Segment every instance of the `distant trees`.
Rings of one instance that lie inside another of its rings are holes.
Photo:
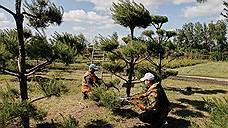
[[[60,60],[67,65],[74,62],[76,58],[79,54],[83,54],[83,51],[84,53],[86,47],[87,41],[84,35],[83,34],[75,35],[68,33],[64,33],[60,34],[56,32],[52,37],[51,43],[52,43],[55,54],[56,59],[58,59]]]
[[[192,23],[185,24],[182,28],[177,30],[178,32],[178,34],[176,38],[175,37],[175,41],[177,45],[180,49],[181,50],[185,52],[194,52],[203,54],[208,55],[212,55],[212,59],[214,55],[214,59],[218,60],[222,60],[226,58],[221,58],[222,54],[226,52],[228,47],[227,39],[226,36],[227,32],[226,25],[223,21],[217,21],[216,23],[202,24],[198,22],[194,24]]]

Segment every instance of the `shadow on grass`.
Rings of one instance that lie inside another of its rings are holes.
[[[61,124],[57,123],[49,123],[45,122],[47,123],[41,123],[36,125],[36,128],[63,128],[63,126]]]
[[[184,109],[186,110],[177,110],[173,112],[172,113],[181,117],[205,117],[203,113],[199,112],[195,112],[190,110]]]
[[[176,100],[179,101],[183,103],[185,103],[191,105],[197,109],[203,111],[207,111],[207,109],[205,107],[206,102],[204,101],[192,100],[181,98]]]
[[[106,121],[102,120],[92,120],[92,121],[88,123],[83,127],[86,128],[113,128],[113,126]]]
[[[122,117],[125,118],[130,119],[128,118],[133,118],[138,117],[138,113],[130,109],[119,109],[121,108],[113,110],[113,113],[116,117],[117,115]]]
[[[165,90],[169,91],[173,91],[180,92],[180,93],[185,95],[189,95],[197,93],[202,94],[207,94],[211,95],[209,94],[215,94],[222,93],[224,94],[228,92],[225,90],[216,89],[214,90],[204,90],[200,88],[187,87],[184,89],[172,87],[166,87]]]
[[[167,117],[166,121],[169,123],[164,125],[160,128],[186,128],[190,126],[191,126],[191,122],[187,120],[182,119],[178,119],[171,117]],[[157,128],[159,127],[154,127],[150,125],[146,124],[142,125],[140,125],[132,127],[133,128]]]
[[[171,103],[172,108],[179,108],[184,109],[188,107],[184,105],[182,105],[179,103]]]

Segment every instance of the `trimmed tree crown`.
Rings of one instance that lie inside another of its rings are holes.
[[[111,8],[112,13],[112,17],[115,22],[116,23],[121,25],[125,27],[130,27],[128,28],[134,29],[136,27],[140,27],[145,28],[151,23],[151,19],[149,11],[141,4],[138,4],[134,2],[130,2],[129,0],[120,0],[120,3],[113,3],[113,8]]]

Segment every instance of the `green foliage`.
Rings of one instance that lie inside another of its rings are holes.
[[[60,34],[59,33],[55,33],[52,37],[53,37],[52,42],[55,57],[62,61],[64,63],[68,65],[68,64],[73,63],[75,59],[74,58],[78,55],[84,53],[85,47],[86,49],[86,44],[87,42],[84,36],[85,35],[79,34],[81,35],[73,35],[68,33],[64,33]]]
[[[1,57],[0,55],[0,63],[1,61],[0,65],[1,64],[5,65],[4,64],[11,59],[19,58],[18,57],[18,38],[16,29],[7,29],[0,32],[0,51],[1,49],[0,53]],[[28,38],[32,36],[32,34],[30,30],[26,29],[24,29],[24,36],[26,41]]]
[[[87,40],[86,40],[84,35],[83,34],[75,35],[68,33],[64,33],[60,34],[56,32],[55,32],[53,36],[52,35],[53,39],[52,41],[55,42],[60,42],[67,45],[72,49],[74,53],[73,52],[74,56],[75,56],[79,54],[82,54],[86,47]]]
[[[139,41],[131,40],[130,42],[125,45],[120,47],[117,51],[118,52],[125,58],[129,60],[133,58],[138,58],[136,57],[142,56],[147,53],[145,52],[147,48],[147,47],[146,43]]]
[[[168,22],[168,17],[164,16],[154,15],[156,16],[151,16],[152,24],[162,24]]]
[[[63,122],[61,123],[63,128],[77,128],[79,123],[79,121],[74,117],[70,115],[68,116],[63,116],[61,113],[62,119],[63,117]]]
[[[153,74],[155,77],[154,83],[155,82],[157,82],[161,80],[161,79],[158,72],[154,67],[149,67],[145,66],[143,67],[138,67],[138,69],[137,69],[135,74],[138,79],[142,78],[145,74],[149,72]]]
[[[144,7],[142,4],[138,4],[134,2],[130,2],[129,0],[120,0],[120,3],[113,3],[111,10],[112,12],[112,17],[113,19],[116,23],[121,25],[125,27],[129,27],[130,29],[134,29],[136,27],[140,27],[145,28],[151,23],[151,19],[149,11],[145,8]]]
[[[224,10],[225,11],[220,14],[223,16],[228,20],[228,2],[226,2],[224,1],[223,5],[225,6]]]
[[[112,62],[104,62],[102,66],[107,70],[113,72],[114,73],[123,72],[125,67],[126,67],[124,63],[125,62],[119,61],[116,61]]]
[[[37,121],[42,121],[43,119],[47,114],[46,112],[40,110],[35,106],[32,104],[28,102],[24,101],[23,102],[19,100],[19,91],[8,86],[6,87],[8,88],[3,88],[3,86],[0,90],[0,120],[1,128],[7,127],[9,125],[16,122],[19,122],[21,117],[24,113],[26,113],[31,117]]]
[[[196,52],[200,54],[209,55],[211,51],[217,53],[215,52],[225,53],[227,50],[228,45],[227,42],[226,33],[227,31],[225,23],[222,21],[217,21],[216,23],[202,24],[198,22],[194,24],[192,23],[185,24],[182,28],[178,30],[178,33],[175,39],[174,39],[176,43],[180,50],[181,50],[184,52]]]
[[[98,105],[101,105],[106,107],[110,109],[114,109],[119,108],[121,104],[120,105],[120,100],[118,100],[117,95],[113,92],[115,91],[109,90],[107,90],[104,85],[102,85],[98,87],[94,87],[92,91],[92,93],[90,97],[90,98],[98,103]]]
[[[29,20],[29,25],[34,27],[35,28],[45,28],[51,25],[51,24],[55,24],[60,25],[62,23],[63,9],[62,7],[58,7],[54,4],[50,2],[47,3],[43,1],[37,0],[32,0],[32,2],[30,3],[26,2],[25,5],[25,6],[27,10],[25,11],[29,14],[25,17]]]
[[[37,35],[32,37],[31,38],[28,42],[27,44],[26,42],[26,51],[28,56],[32,59],[36,59],[36,60],[40,59],[44,59],[49,60],[53,59],[53,52],[51,44],[46,40],[46,37],[42,37],[42,36]]]
[[[219,61],[223,61],[227,59],[228,57],[228,56],[224,56],[224,54],[220,51],[217,51],[210,53],[210,59],[212,60]]]
[[[73,51],[68,45],[58,41],[59,42],[55,42],[53,45],[54,55],[55,58],[59,59],[59,60],[67,65],[68,65],[74,62],[74,53]]]
[[[152,35],[154,35],[154,31],[152,30],[145,30],[145,32],[144,30],[142,34],[150,38],[152,38]]]
[[[58,81],[53,78],[54,79],[50,79],[39,77],[34,77],[36,78],[32,79],[38,83],[38,89],[42,91],[45,97],[57,96],[58,97],[62,95],[63,94],[67,93],[68,91],[67,87],[60,81]]]
[[[227,123],[228,115],[228,99],[226,98],[221,99],[213,98],[211,99],[203,99],[207,102],[206,107],[209,112],[211,116],[210,117],[210,121],[205,123],[206,125],[206,127],[211,128],[224,128],[228,127],[228,121]]]
[[[104,37],[100,37],[100,46],[99,46],[102,50],[107,51],[111,51],[115,49],[119,46],[117,33],[114,33],[111,37],[110,39]]]

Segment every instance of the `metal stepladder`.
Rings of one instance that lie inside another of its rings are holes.
[[[91,64],[96,64],[99,70],[97,75],[102,79],[103,77],[104,70],[102,66],[103,63],[105,59],[105,52],[104,51],[100,49],[95,47],[95,45],[93,45],[93,48],[91,56]]]

